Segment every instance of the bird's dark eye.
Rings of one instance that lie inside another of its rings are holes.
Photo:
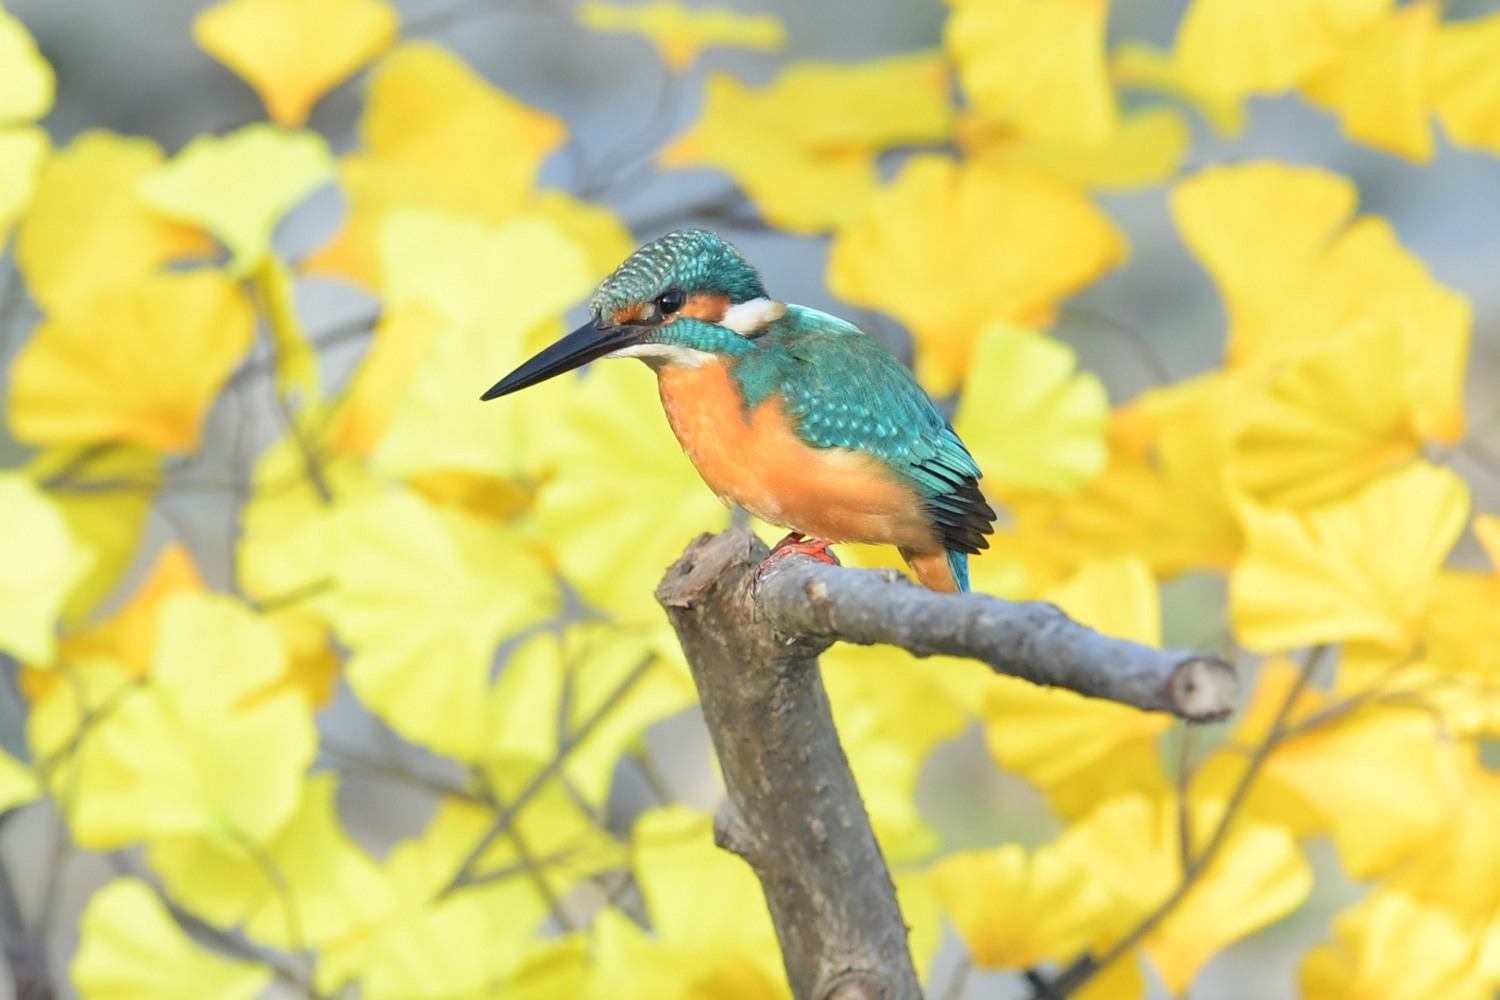
[[[659,312],[663,316],[669,316],[679,311],[685,303],[685,295],[680,289],[670,289],[656,298],[655,302]]]

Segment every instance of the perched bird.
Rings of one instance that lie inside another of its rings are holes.
[[[671,232],[636,251],[602,282],[589,302],[590,321],[531,358],[483,394],[484,401],[506,395],[603,357],[639,357],[656,371],[665,414],[682,447],[707,484],[721,498],[791,532],[772,553],[799,550],[823,557],[832,542],[893,543],[923,585],[938,591],[968,590],[968,556],[984,549],[996,515],[978,488],[979,468],[944,416],[898,359],[856,327],[829,314],[769,298],[756,269],[729,243],[707,230]]]

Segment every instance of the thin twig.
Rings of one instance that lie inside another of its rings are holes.
[[[451,784],[413,771],[393,762],[367,756],[352,748],[343,745],[337,740],[324,736],[320,749],[332,756],[340,773],[361,774],[389,779],[440,798],[450,798],[486,806],[494,805],[489,797],[473,789]]]
[[[109,858],[118,874],[135,878],[151,890],[179,928],[197,940],[227,955],[263,966],[282,982],[307,1000],[332,1000],[317,990],[313,982],[287,961],[280,951],[254,944],[234,934],[226,932],[199,918],[182,907],[152,878],[123,851],[114,851]]]
[[[509,841],[524,872],[548,907],[556,924],[565,933],[576,930],[577,926],[548,882],[545,864],[531,849],[529,840],[513,822],[504,829],[504,837]],[[491,789],[497,807],[503,812],[512,808]]]
[[[444,898],[474,881],[479,862],[495,841],[509,829],[521,811],[561,769],[571,754],[628,694],[655,663],[655,656],[647,656],[629,673],[578,728],[564,739],[560,733],[558,752],[531,779],[505,808],[501,810],[491,826],[466,856],[449,882],[438,895]]]
[[[969,955],[965,953],[960,955],[948,985],[938,1000],[962,1000],[968,980],[972,974],[974,967]]]
[[[302,952],[306,947],[300,912],[295,895],[284,873],[265,847],[239,830],[233,830],[230,835],[232,840],[246,853],[268,882],[281,907],[290,951]],[[305,973],[307,979],[311,980],[312,970],[308,968]]]
[[[1187,877],[1192,865],[1193,843],[1192,817],[1189,805],[1189,790],[1193,774],[1192,751],[1193,736],[1196,730],[1194,726],[1184,723],[1179,726],[1179,753],[1177,779],[1177,813],[1179,859],[1182,878]]]
[[[1060,312],[1061,321],[1066,324],[1073,320],[1093,324],[1101,328],[1118,334],[1147,369],[1154,383],[1164,385],[1175,381],[1163,357],[1140,330],[1133,326],[1095,309],[1077,306],[1064,306]]]
[[[1075,992],[1100,972],[1131,951],[1164,920],[1189,893],[1217,856],[1255,781],[1274,749],[1281,741],[1287,718],[1331,647],[1324,645],[1312,650],[1278,708],[1266,736],[1254,752],[1228,800],[1204,848],[1192,856],[1178,885],[1166,898],[1137,923],[1134,928],[1096,959],[1086,954],[1062,972],[1035,995],[1040,1000],[1061,1000]]]

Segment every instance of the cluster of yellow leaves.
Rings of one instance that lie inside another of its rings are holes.
[[[10,13],[0,7],[0,241],[4,240],[15,220],[32,197],[37,172],[51,146],[47,132],[33,123],[50,109],[54,99],[55,79],[51,67],[42,57],[24,26]]]
[[[692,687],[651,593],[687,537],[730,518],[681,457],[640,366],[610,365],[533,389],[523,403],[477,411],[477,392],[562,331],[561,317],[632,245],[611,211],[537,185],[544,162],[567,140],[565,123],[504,93],[438,44],[399,41],[396,9],[384,0],[223,0],[196,17],[193,37],[258,93],[272,121],[194,140],[169,158],[151,142],[95,130],[54,151],[35,121],[51,106],[52,74],[19,22],[0,10],[0,229],[41,318],[9,371],[8,429],[37,453],[26,470],[0,474],[0,652],[24,663],[28,760],[0,753],[0,813],[49,795],[85,849],[138,848],[145,868],[95,893],[71,974],[84,997],[252,997],[310,952],[307,990],[385,998],[763,998],[789,995],[759,887],[744,863],[715,849],[708,815],[668,805],[624,823],[610,813],[622,759],[650,759],[646,729],[692,704]],[[1475,752],[1500,729],[1500,520],[1472,513],[1467,484],[1437,460],[1462,442],[1471,313],[1376,216],[1358,216],[1354,184],[1325,170],[1260,161],[1178,175],[1191,139],[1180,102],[1228,132],[1243,126],[1245,97],[1294,89],[1337,112],[1351,137],[1418,159],[1431,155],[1434,115],[1454,142],[1500,151],[1500,17],[1443,24],[1436,0],[1193,0],[1170,53],[1127,42],[1109,52],[1107,0],[952,0],[941,49],[844,64],[793,62],[761,87],[712,72],[697,119],[654,155],[658,167],[720,169],[777,229],[831,235],[828,286],[847,302],[888,313],[910,331],[917,377],[936,395],[956,397],[955,421],[1007,515],[993,551],[973,563],[976,590],[1050,601],[1103,632],[1159,645],[1162,582],[1190,571],[1224,579],[1230,639],[1266,659],[1242,720],[1184,776],[1164,764],[1167,718],[885,650],[838,649],[825,657],[825,679],[844,743],[895,876],[924,972],[951,925],[981,968],[1020,970],[1109,956],[1079,997],[1139,998],[1151,976],[1180,996],[1217,952],[1299,908],[1313,886],[1302,843],[1327,836],[1351,876],[1378,883],[1304,960],[1301,983],[1310,1000],[1485,996],[1498,984],[1500,781]],[[1225,302],[1224,365],[1115,407],[1067,346],[1047,335],[1066,298],[1127,261],[1126,240],[1090,194],[1168,181],[1172,219]],[[169,544],[117,607],[105,602],[135,562],[148,508],[202,449],[226,386],[270,364],[284,431],[245,472],[230,596],[209,591],[186,550]],[[976,724],[997,764],[1031,784],[1066,828],[1054,841],[950,854],[917,805],[922,773],[934,751]],[[337,773],[359,764],[317,728],[339,685],[395,734],[452,766],[425,786],[437,805],[382,857],[351,836]],[[585,28],[645,36],[677,79],[711,47],[779,48],[785,31],[774,18],[661,2],[579,5]],[[381,304],[370,346],[345,386],[327,379],[297,307],[304,281],[352,281]],[[305,261],[288,261],[274,237],[283,218],[330,183],[349,205],[337,233]],[[321,97],[369,65],[358,147],[338,157],[305,124]],[[1338,646],[1332,680],[1306,686],[1288,653]],[[1487,548],[1489,570],[1445,567],[1466,528]],[[186,916],[227,934],[213,949],[183,929]]]

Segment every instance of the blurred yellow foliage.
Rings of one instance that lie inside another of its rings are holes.
[[[951,131],[947,70],[937,53],[915,53],[854,64],[794,62],[763,89],[755,91],[729,74],[713,73],[706,84],[704,109],[698,121],[661,150],[657,161],[666,169],[711,165],[731,175],[770,223],[793,232],[816,232],[847,224],[874,192],[878,183],[877,153],[891,145],[937,143]]]
[[[1004,320],[1023,325],[1049,324],[1058,300],[1122,262],[1127,250],[1121,233],[1075,188],[1042,174],[930,155],[911,158],[895,180],[867,202],[855,220],[837,233],[830,254],[829,285],[837,295],[853,303],[875,307],[904,322],[917,342],[916,374],[926,388],[939,396],[953,391],[969,367],[979,334],[991,321]],[[996,249],[1028,245],[1026,254],[996,253]]]
[[[649,40],[668,76],[663,117],[603,156],[555,114],[523,103],[441,43],[401,38],[395,5],[379,0],[223,0],[196,15],[192,38],[257,92],[270,119],[187,137],[169,158],[154,141],[93,128],[52,150],[53,72],[25,26],[0,9],[0,246],[16,235],[0,294],[7,435],[18,468],[0,473],[0,655],[13,664],[25,727],[0,750],[0,814],[51,808],[81,852],[115,852],[116,878],[91,893],[69,972],[82,1000],[251,999],[270,989],[381,1000],[755,1000],[792,997],[762,891],[751,868],[713,845],[718,787],[705,760],[665,759],[659,743],[694,726],[692,681],[652,590],[689,538],[735,521],[678,451],[646,370],[610,362],[481,409],[484,389],[578,321],[588,289],[660,225],[621,218],[641,179],[692,189],[689,167],[720,171],[732,188],[678,215],[755,232],[743,241],[773,296],[794,283],[764,246],[776,235],[828,236],[827,289],[906,328],[914,372],[952,415],[1002,516],[991,551],[973,562],[976,590],[1049,602],[1098,631],[1152,645],[1180,640],[1233,652],[1247,689],[1241,716],[1224,732],[890,648],[835,647],[821,663],[832,712],[894,879],[922,973],[956,936],[976,967],[1062,975],[1074,1000],[1187,994],[1216,953],[1299,909],[1314,887],[1304,844],[1325,837],[1360,894],[1301,961],[1306,1000],[1481,1000],[1500,988],[1500,777],[1485,751],[1500,734],[1500,521],[1480,480],[1486,413],[1464,413],[1474,308],[1362,203],[1355,181],[1323,167],[1223,156],[1188,125],[1194,112],[1227,137],[1250,132],[1269,93],[1325,108],[1349,140],[1421,163],[1455,145],[1500,154],[1500,14],[1449,22],[1438,0],[1190,0],[1168,50],[1125,37],[1108,0],[950,0],[939,48],[841,63],[783,60],[754,78],[692,70],[707,49],[779,50],[789,30],[771,16],[673,2],[588,2],[554,25],[605,53],[622,32]],[[1145,358],[1155,383],[1133,395],[1089,371],[1099,355],[1078,318],[1119,292],[1150,296],[1112,212],[1175,230],[1223,304],[1222,362],[1174,379],[1187,363]],[[975,823],[960,850],[934,811],[934,756],[968,740],[978,763],[1044,803],[1024,845]],[[304,127],[319,101],[351,78],[362,102],[356,142]],[[363,313],[332,332],[309,329],[321,277],[354,282]],[[324,207],[343,201],[322,248],[297,260],[293,230]],[[1113,286],[1072,314],[1066,300],[1115,270]],[[849,561],[890,566],[892,552],[865,546]],[[453,10],[407,29],[434,36]]]
[[[313,106],[326,92],[395,41],[399,25],[398,10],[383,0],[224,0],[200,12],[193,22],[193,37],[205,49],[247,81],[259,93],[272,120],[285,126],[304,125]]]
[[[741,14],[728,7],[693,8],[668,0],[622,5],[596,0],[586,0],[579,6],[577,14],[580,23],[595,31],[640,34],[655,44],[668,70],[681,72],[693,64],[707,47],[726,47],[777,50],[785,43],[785,27],[774,16]]]

